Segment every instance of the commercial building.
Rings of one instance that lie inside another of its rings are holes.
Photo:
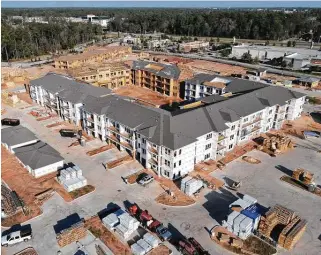
[[[222,97],[217,95],[213,95],[205,98],[200,103],[193,107],[171,111],[143,106],[119,96],[111,94],[103,97],[87,96],[85,97],[78,95],[78,101],[82,128],[89,134],[109,143],[113,143],[121,150],[125,150],[138,160],[144,167],[152,169],[159,175],[174,179],[186,174],[194,169],[195,164],[211,159],[218,159],[222,157],[236,145],[249,140],[258,135],[273,129],[280,129],[285,120],[294,120],[300,116],[305,99],[305,95],[282,87],[268,86],[263,84],[257,87],[247,80],[235,80],[231,90],[232,97],[222,100],[211,100],[211,97]],[[33,98],[38,98],[38,102],[42,102],[43,96],[39,94],[47,84],[54,84],[51,75],[44,76],[41,81],[31,81],[30,87],[36,94]],[[65,88],[65,94],[70,88],[70,78],[59,76],[60,86]],[[59,99],[59,93],[54,95],[57,102]],[[93,91],[102,88],[92,88]]]
[[[148,88],[152,90],[160,93],[166,96],[179,97],[179,81],[178,81],[180,74],[180,69],[175,65],[161,63],[148,61],[134,61],[132,67],[132,84],[137,86],[144,87]]]
[[[305,67],[311,64],[311,59],[309,56],[297,53],[294,53],[286,56],[284,56],[283,60],[286,62],[288,67],[294,70],[300,70]]]
[[[36,143],[38,139],[33,132],[32,132],[28,129],[20,125],[19,126],[9,127],[1,129],[1,143],[11,152],[13,152],[13,149],[17,148]]]
[[[168,43],[172,42],[168,39],[165,39],[161,40],[151,40],[147,42],[148,49],[160,48],[164,48],[170,44]]]
[[[131,47],[123,46],[109,46],[102,48],[93,48],[84,52],[84,53],[72,55],[61,56],[55,59],[54,66],[55,64],[55,68],[64,69],[75,68],[80,67],[84,65],[92,64],[103,61],[122,57],[126,56],[132,53]]]
[[[201,41],[192,41],[194,42],[180,43],[179,46],[180,51],[186,52],[195,51],[202,49],[208,49],[209,47],[209,42]]]
[[[248,53],[251,54],[252,58],[258,57],[259,60],[278,58],[283,57],[294,54],[296,53],[308,58],[317,57],[321,57],[321,52],[317,50],[303,48],[287,47],[266,46],[254,45],[243,45],[245,44],[241,45],[233,46],[232,49],[231,57],[241,58],[244,53]]]
[[[37,142],[37,143],[14,149],[15,156],[17,157],[18,161],[20,161],[33,177],[37,178],[43,176],[47,174],[52,173],[63,167],[64,163],[64,158],[53,148],[47,144],[41,141]]]
[[[101,87],[105,87],[111,89],[112,89],[131,84],[131,71],[129,67],[123,63],[119,62],[120,63],[108,63],[101,65],[97,65],[83,66],[78,68],[70,69],[68,70],[68,74],[77,79],[90,83],[95,86]]]

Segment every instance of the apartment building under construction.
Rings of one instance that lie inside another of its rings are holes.
[[[108,89],[90,86],[76,81],[69,77],[51,73],[43,77],[30,82],[30,96],[37,103],[58,113],[62,119],[71,121],[77,125],[81,124],[86,133],[109,143],[113,143],[121,150],[125,150],[139,161],[146,168],[151,169],[160,176],[173,179],[186,175],[194,169],[195,164],[211,159],[218,160],[238,145],[272,129],[280,130],[285,120],[293,120],[301,116],[305,95],[282,87],[265,85],[244,80],[236,80],[235,84],[228,84],[227,87],[233,96],[227,98],[214,94],[201,99],[200,103],[194,107],[172,111],[144,106],[113,94]]]
[[[131,74],[130,67],[121,62],[117,63],[106,63],[102,65],[96,65],[84,66],[77,68],[69,69],[68,74],[77,79],[90,83],[95,86],[101,87],[105,87],[111,89],[117,88],[122,86],[131,85]]]
[[[178,81],[180,74],[180,69],[175,65],[160,63],[156,62],[144,61],[139,60],[133,62],[132,71],[132,84],[137,86],[144,87],[148,88],[152,90],[160,93],[167,96],[175,97],[179,98],[179,81]]]
[[[86,64],[91,64],[97,62],[101,62],[107,60],[119,58],[123,57],[132,53],[131,47],[123,46],[111,46],[107,47],[95,47],[88,50],[81,54],[61,56],[55,59],[55,68],[63,69],[76,68],[82,66]]]

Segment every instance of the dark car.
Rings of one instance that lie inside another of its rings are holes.
[[[59,130],[60,135],[63,137],[70,137],[72,138],[77,136],[78,132],[77,130],[69,129],[63,129]]]

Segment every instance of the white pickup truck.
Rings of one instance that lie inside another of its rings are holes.
[[[25,229],[27,230],[22,230],[13,232],[7,235],[1,237],[1,245],[3,246],[7,246],[19,243],[24,241],[25,242],[29,241],[32,237],[32,233],[31,229]]]

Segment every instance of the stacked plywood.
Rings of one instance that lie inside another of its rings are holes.
[[[306,229],[307,221],[305,220],[300,220],[298,224],[293,228],[287,236],[283,247],[286,249],[291,250],[294,246],[297,243],[304,233],[304,232]]]
[[[289,224],[289,222],[293,220],[295,216],[295,212],[280,205],[275,205],[273,208],[274,211],[276,212],[278,220],[279,223],[285,225]]]
[[[278,223],[278,219],[277,215],[275,211],[270,210],[265,216],[266,217],[261,217],[261,218],[258,229],[259,233],[266,236],[270,236],[270,234],[273,229]]]
[[[60,247],[63,247],[69,244],[77,241],[85,237],[86,235],[86,229],[83,222],[82,222],[75,224],[69,228],[62,231],[56,236],[57,241]]]

